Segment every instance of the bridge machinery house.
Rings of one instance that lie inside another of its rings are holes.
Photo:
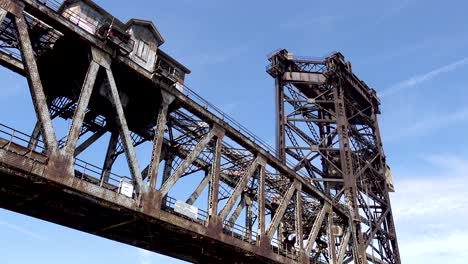
[[[92,1],[88,0],[66,0],[60,8],[59,12],[65,17],[89,33],[107,41],[107,43],[116,47],[123,55],[127,55],[131,60],[149,72],[154,73],[158,71],[173,80],[176,88],[182,91],[185,75],[191,72],[187,68],[164,52],[158,48],[166,41],[152,22],[147,20],[135,19],[131,19],[125,24],[110,14]]]

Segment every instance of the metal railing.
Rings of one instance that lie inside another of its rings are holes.
[[[39,139],[37,140],[37,144],[34,149],[29,149],[28,146],[31,141],[31,136],[27,134],[6,125],[0,123],[0,137],[6,141],[4,144],[0,145],[0,149],[4,149],[8,151],[14,151],[10,149],[12,143],[26,148],[25,153],[15,153],[32,159],[37,162],[44,164],[48,157],[44,154],[46,151],[44,143]],[[75,177],[79,178],[86,181],[113,191],[117,192],[121,182],[127,182],[133,184],[133,180],[127,176],[121,176],[111,172],[109,172],[108,181],[102,181],[101,176],[103,172],[102,168],[77,158],[75,158],[74,163],[75,173]],[[34,153],[44,156],[44,160],[34,159],[32,155]]]

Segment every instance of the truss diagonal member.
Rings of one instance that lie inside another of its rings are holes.
[[[164,182],[160,189],[161,196],[163,197],[167,195],[169,191],[186,170],[195,160],[216,134],[217,135],[222,131],[217,127],[215,126],[202,138],[190,153],[176,169],[172,175],[166,180]]]
[[[160,108],[158,112],[157,123],[154,136],[153,142],[153,146],[151,160],[147,170],[149,188],[154,190],[156,183],[158,170],[158,166],[160,162],[161,156],[161,152],[164,139],[164,129],[166,125],[169,104],[176,98],[162,90],[162,98]]]
[[[66,154],[71,156],[74,154],[80,131],[88,104],[91,96],[97,75],[100,66],[95,61],[91,60],[81,91],[77,104],[77,105],[68,134],[64,150]]]
[[[105,129],[101,129],[96,132],[91,136],[75,148],[74,155],[75,157],[82,153],[85,150],[94,143],[105,134],[106,130]]]
[[[310,232],[308,236],[308,241],[305,250],[306,255],[310,255],[311,252],[316,239],[319,231],[322,226],[325,216],[329,211],[330,207],[329,203],[325,202],[322,208],[316,218]]]
[[[366,243],[366,247],[368,247],[371,243],[378,231],[382,231],[381,228],[381,226],[384,221],[387,217],[390,212],[389,208],[388,207],[382,215],[381,215],[377,221],[373,221],[370,223],[371,232],[367,238]]]
[[[205,173],[205,176],[195,190],[186,201],[187,204],[193,205],[202,192],[203,191],[210,180],[210,175],[209,173]]]
[[[145,192],[145,187],[143,184],[141,172],[138,165],[134,148],[130,137],[130,133],[124,113],[123,108],[112,71],[111,71],[110,67],[106,68],[106,73],[109,83],[109,88],[112,100],[115,110],[117,114],[116,119],[117,117],[118,126],[120,134],[125,150],[125,152],[132,178],[136,185],[137,191],[140,193]]]
[[[36,114],[38,119],[41,124],[42,133],[44,141],[50,154],[54,152],[58,149],[58,145],[48,108],[46,99],[35,58],[25,18],[21,11],[15,14],[15,23],[17,28],[20,45],[27,78]]]
[[[291,185],[288,190],[282,198],[282,201],[275,213],[273,218],[269,226],[266,234],[269,241],[271,241],[272,238],[275,232],[279,225],[281,220],[283,217],[288,205],[290,204],[291,200],[292,197],[295,191],[299,188],[300,184],[299,182],[295,181],[291,184]]]
[[[229,219],[226,224],[226,229],[230,231],[235,224],[243,209],[246,207],[247,203],[247,199],[249,199],[247,196],[243,195],[242,194],[241,199],[236,208]]]
[[[232,208],[244,189],[248,181],[253,175],[258,167],[259,166],[265,166],[266,161],[263,157],[259,156],[257,156],[250,165],[249,167],[245,173],[239,181],[233,191],[231,195],[222,209],[219,215],[221,221],[224,222]]]
[[[344,236],[342,240],[341,239],[341,244],[338,252],[337,259],[337,263],[343,263],[343,261],[349,242],[351,233],[349,229],[350,228],[347,228]]]

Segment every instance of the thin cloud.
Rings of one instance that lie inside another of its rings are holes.
[[[465,187],[468,183],[468,158],[448,153],[434,155],[425,155],[422,161],[426,167],[422,172],[420,164],[393,170],[396,188],[396,192],[392,194],[392,207],[395,219],[399,244],[403,262],[432,264],[439,263],[445,263],[447,259],[456,264],[466,263],[467,252],[463,243],[468,237],[468,223],[459,220],[468,218],[468,203],[466,199],[468,192]]]
[[[5,222],[0,222],[0,227],[4,227],[17,232],[33,238],[39,240],[46,240],[44,237],[38,234],[28,230],[22,227],[12,224]]]
[[[409,138],[420,135],[422,131],[426,134],[430,132],[463,122],[468,121],[468,107],[465,107],[450,113],[436,114],[429,118],[423,119],[413,123],[412,124],[397,131],[393,131],[392,133],[385,137],[387,141],[394,141],[406,138]]]
[[[459,60],[443,66],[426,73],[414,76],[406,80],[400,82],[390,87],[383,91],[380,95],[381,98],[391,96],[396,94],[400,92],[414,87],[420,84],[428,81],[433,79],[442,74],[452,72],[468,64],[468,57]]]

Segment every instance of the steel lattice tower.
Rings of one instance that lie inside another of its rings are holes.
[[[401,263],[388,191],[392,191],[391,178],[382,147],[377,116],[380,112],[379,107],[380,103],[375,91],[354,75],[350,63],[345,61],[342,54],[334,53],[325,58],[310,58],[296,57],[285,49],[274,52],[269,58],[270,64],[266,70],[275,80],[276,106],[276,145],[278,158],[300,174],[305,176],[319,189],[332,198],[335,203],[344,205],[352,218],[350,249],[346,254],[344,262],[365,263]],[[342,244],[344,239],[338,230],[328,231],[328,241],[334,240]],[[333,257],[335,248],[328,242],[328,254]],[[335,263],[330,256],[329,263]]]

